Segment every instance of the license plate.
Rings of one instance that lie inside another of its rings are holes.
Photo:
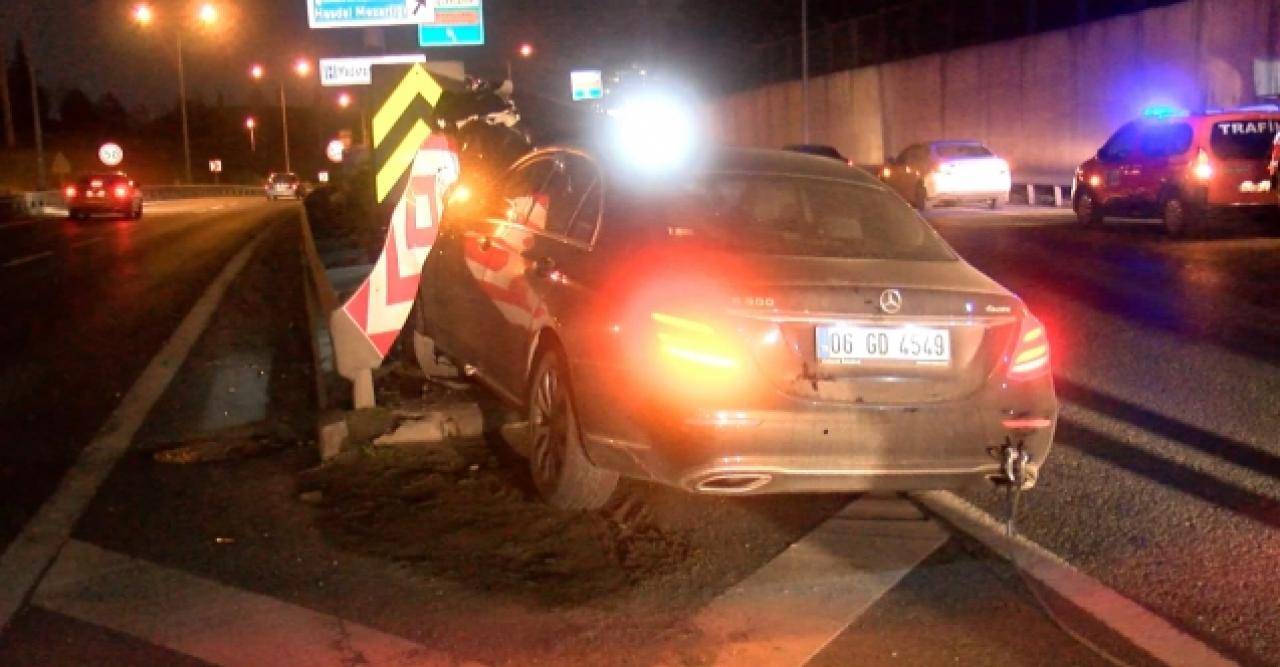
[[[1242,193],[1265,193],[1271,191],[1271,181],[1263,179],[1256,182],[1248,181],[1241,182],[1238,190]]]
[[[951,360],[950,330],[940,328],[918,327],[874,327],[850,325],[817,326],[816,333],[816,347],[818,360],[823,363],[852,365],[883,362],[897,362],[936,365],[948,365]]]

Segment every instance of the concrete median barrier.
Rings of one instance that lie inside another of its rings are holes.
[[[323,188],[309,196],[303,213],[304,243],[303,255],[308,267],[308,298],[312,311],[312,331],[318,365],[318,389],[323,407],[337,407],[341,385],[332,381],[335,374],[350,383],[352,403],[356,409],[375,406],[373,371],[380,367],[407,322],[416,296],[421,268],[435,239],[447,188],[458,179],[460,167],[452,142],[427,124],[443,90],[424,68],[412,65],[375,72],[375,88],[380,88],[384,102],[373,117],[373,173],[351,174],[341,188]],[[366,199],[374,200],[370,210]]]

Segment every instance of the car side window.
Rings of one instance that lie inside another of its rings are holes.
[[[546,202],[544,198],[540,203],[542,188],[555,167],[551,159],[540,159],[523,166],[508,174],[499,188],[507,221],[512,223],[544,228],[546,219]]]
[[[545,230],[550,233],[568,236],[575,215],[582,203],[585,195],[592,189],[599,177],[597,169],[590,161],[580,156],[568,154],[561,156],[554,161],[555,167],[543,190],[548,205]]]
[[[1105,162],[1115,162],[1127,159],[1134,156],[1138,148],[1139,142],[1139,126],[1133,122],[1119,129],[1104,145],[1098,152],[1098,157]]]
[[[567,235],[570,239],[585,244],[590,244],[594,240],[599,221],[603,197],[603,190],[601,182],[598,178],[584,196],[571,224]]]
[[[1142,152],[1146,157],[1161,158],[1181,154],[1189,149],[1193,136],[1193,131],[1189,124],[1183,123],[1149,125],[1142,128],[1140,142]]]

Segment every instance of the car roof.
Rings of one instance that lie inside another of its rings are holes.
[[[123,172],[90,172],[82,174],[78,177],[78,180],[103,179],[128,179],[128,175]]]

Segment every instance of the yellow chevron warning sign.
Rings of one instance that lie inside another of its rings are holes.
[[[427,122],[433,109],[443,93],[443,89],[423,67],[415,64],[408,67],[406,72],[393,87],[372,119],[373,138],[377,168],[375,177],[376,195],[379,204],[383,203],[410,169],[417,151],[432,132]]]

